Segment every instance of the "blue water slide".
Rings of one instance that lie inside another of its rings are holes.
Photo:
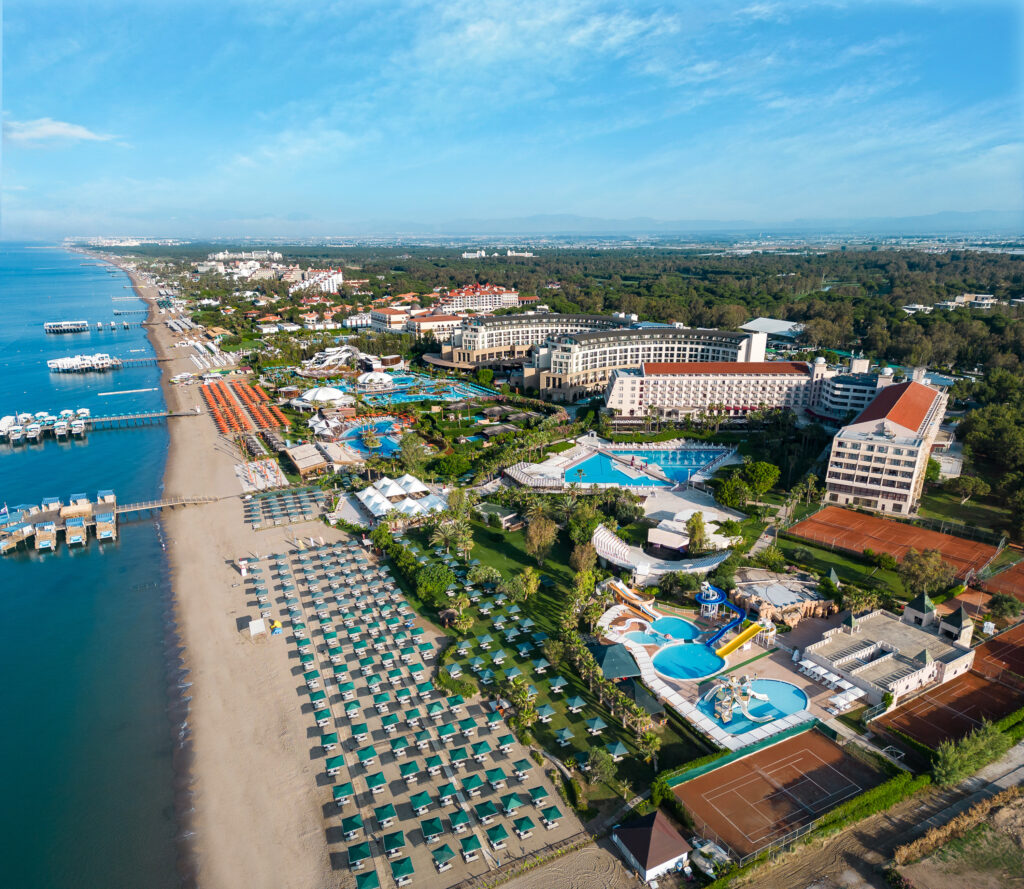
[[[728,600],[726,592],[708,583],[706,591],[702,590],[696,597],[698,602],[702,604],[715,604],[724,605],[736,613],[737,617],[722,627],[706,640],[704,644],[713,649],[716,643],[728,632],[741,626],[748,616],[745,609],[739,608]]]

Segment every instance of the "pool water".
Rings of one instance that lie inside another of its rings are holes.
[[[654,654],[652,664],[655,670],[668,677],[678,679],[696,679],[710,676],[723,668],[726,662],[706,645],[699,643],[682,643],[663,648]]]
[[[695,625],[681,618],[673,617],[661,617],[649,625],[652,631],[633,631],[626,634],[626,638],[636,643],[646,645],[655,644],[660,646],[666,643],[665,635],[674,640],[684,640],[688,641],[696,638],[702,632]]]
[[[399,451],[402,432],[393,419],[387,418],[348,429],[342,436],[341,441],[348,447],[361,454],[367,455],[371,453],[362,440],[363,431],[372,429],[381,441],[380,447],[372,449],[372,453],[384,457],[390,457]]]
[[[612,452],[619,458],[631,459],[637,471],[645,464],[656,466],[669,478],[670,482],[640,474],[628,474],[628,468],[605,453],[599,453],[566,470],[566,482],[590,483],[645,487],[664,487],[683,482],[721,456],[722,451],[717,449],[621,450],[617,449]]]
[[[808,699],[805,693],[796,686],[788,682],[769,679],[755,679],[751,683],[754,692],[768,696],[768,701],[753,700],[748,706],[748,711],[755,717],[771,716],[774,720],[807,709]],[[749,720],[738,707],[734,709],[730,723],[723,723],[714,716],[714,706],[712,700],[700,700],[697,705],[699,711],[712,720],[729,734],[743,734],[767,723]]]

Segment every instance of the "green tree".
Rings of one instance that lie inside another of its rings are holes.
[[[591,543],[587,542],[576,545],[571,553],[569,563],[575,572],[592,570],[596,566],[597,558],[596,551]]]
[[[936,483],[940,480],[941,474],[941,465],[938,460],[937,460],[929,456],[926,466],[925,477],[925,481],[929,483]]]
[[[985,480],[975,476],[966,476],[962,475],[950,481],[950,486],[957,496],[959,496],[961,505],[966,504],[973,496],[982,497],[987,496],[990,492],[990,486]]]
[[[758,500],[771,489],[778,482],[781,472],[780,467],[765,461],[757,461],[746,465],[743,469],[743,476],[755,496]]]
[[[405,472],[415,475],[419,475],[429,456],[425,444],[419,436],[411,433],[404,436],[401,440],[399,448],[398,460]]]
[[[547,557],[557,537],[558,527],[552,520],[542,516],[531,520],[527,526],[525,538],[527,552],[537,560],[538,565],[542,564]]]
[[[417,593],[423,600],[438,606],[446,600],[447,590],[455,583],[456,579],[452,571],[443,565],[433,563],[422,567],[416,574],[415,578]]]
[[[594,783],[609,784],[616,775],[616,765],[611,755],[601,745],[591,748],[587,761],[588,769]]]
[[[904,557],[899,566],[898,573],[905,589],[912,595],[924,594],[929,595],[946,589],[952,585],[956,577],[955,568],[943,560],[941,551],[935,550],[927,550],[920,552],[912,548]]]
[[[493,382],[494,376],[494,372],[492,369],[484,367],[479,367],[476,372],[477,382],[485,386],[490,386]]]
[[[706,551],[708,547],[708,536],[702,511],[697,511],[686,521],[686,529],[688,536],[688,554],[693,555],[702,553]]]
[[[577,505],[569,519],[568,528],[570,540],[575,544],[589,543],[593,532],[605,517],[590,503],[585,501]]]
[[[932,769],[934,779],[937,784],[944,785],[954,784],[969,776],[983,766],[1005,754],[1012,744],[1010,736],[1001,732],[991,722],[983,721],[979,727],[958,741],[944,741],[940,743],[933,758]]]
[[[716,499],[725,506],[739,510],[743,509],[751,497],[751,490],[738,472],[733,472],[719,487],[716,493]]]
[[[988,604],[988,609],[992,616],[998,619],[1011,618],[1015,617],[1021,613],[1024,609],[1024,605],[1014,597],[1004,593],[997,593],[993,595]]]
[[[460,529],[456,522],[449,520],[442,520],[437,524],[432,533],[430,539],[431,545],[442,548],[449,553],[457,546],[460,534]]]
[[[471,567],[467,574],[467,579],[471,584],[478,585],[483,585],[489,583],[499,583],[501,580],[500,572],[492,566],[486,565],[479,565]]]
[[[540,582],[540,576],[536,569],[531,566],[525,566],[519,576],[522,583],[524,595],[524,599],[528,599],[535,595],[539,588]]]

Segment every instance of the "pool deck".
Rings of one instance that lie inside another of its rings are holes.
[[[805,693],[809,702],[807,708],[742,734],[731,734],[697,708],[696,701],[710,686],[706,684],[715,676],[697,680],[679,680],[665,676],[654,669],[651,659],[660,646],[638,644],[627,638],[626,633],[639,628],[627,623],[633,615],[620,604],[606,611],[596,627],[599,635],[611,642],[622,642],[630,652],[640,668],[642,681],[662,703],[669,706],[720,747],[730,750],[737,750],[814,718],[825,720],[829,718],[824,708],[834,691],[816,684],[795,670],[790,652],[779,649],[752,664],[749,672],[763,679],[775,679],[791,683]],[[726,671],[764,652],[759,646],[750,643],[727,658]],[[674,609],[664,611],[665,616],[683,617],[702,627],[708,625],[688,613]]]

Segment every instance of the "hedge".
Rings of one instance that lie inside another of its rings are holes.
[[[930,785],[932,780],[930,775],[913,777],[908,773],[903,772],[895,777],[838,806],[823,816],[813,834],[827,835],[838,831],[851,824],[882,811],[886,810]]]
[[[434,684],[452,693],[468,698],[475,696],[478,692],[478,688],[474,680],[468,678],[462,679],[455,678],[445,671],[439,670],[434,678]]]
[[[1016,710],[994,723],[995,727],[1000,731],[1004,731],[1024,721],[1024,706]]]

